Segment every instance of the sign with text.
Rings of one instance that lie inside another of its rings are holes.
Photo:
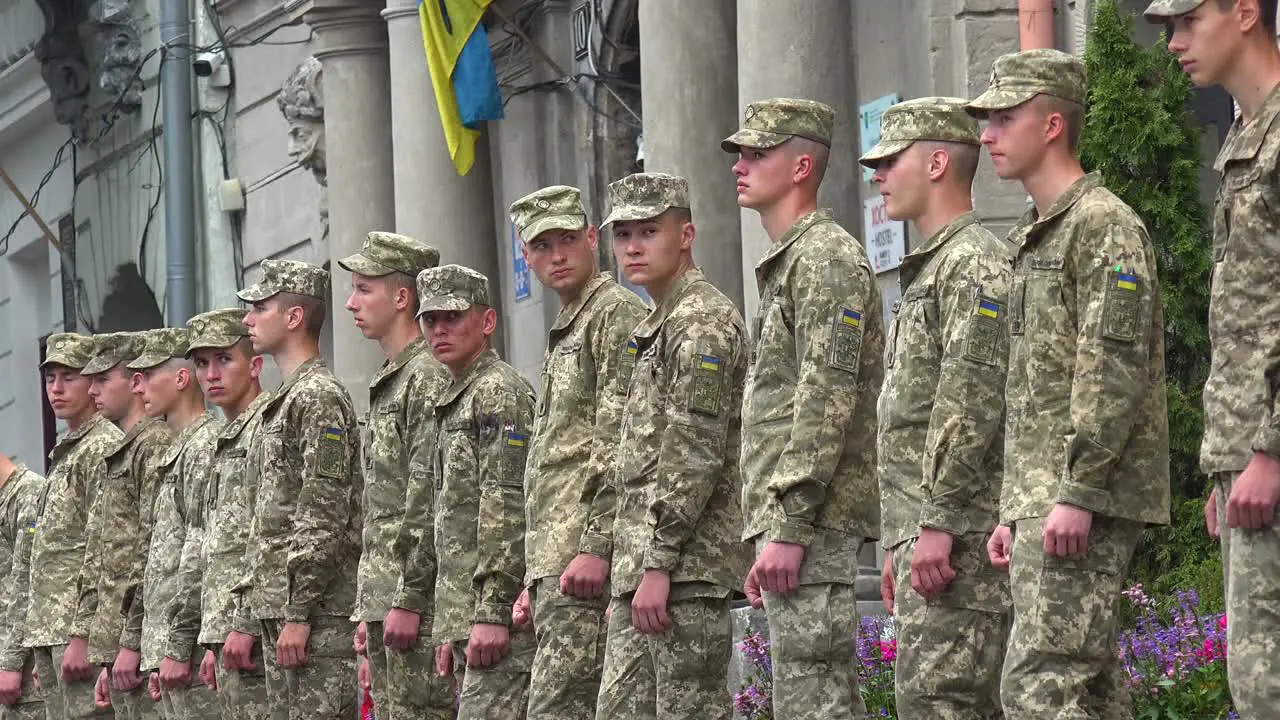
[[[519,301],[529,298],[531,294],[531,284],[530,271],[522,250],[522,245],[513,223],[510,228],[513,270],[513,286],[514,300]]]
[[[905,250],[906,242],[905,224],[900,221],[893,221],[888,216],[883,197],[877,194],[864,202],[864,226],[866,251],[874,271],[878,274],[899,267]]]
[[[886,109],[899,102],[899,97],[896,93],[881,97],[860,106],[860,155],[864,154],[877,144],[880,138],[881,116]],[[870,181],[874,171],[869,168],[862,167],[864,181]]]

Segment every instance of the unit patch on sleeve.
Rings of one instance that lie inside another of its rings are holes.
[[[317,456],[316,463],[318,476],[340,479],[346,476],[344,433],[342,429],[334,427],[325,427],[320,430],[320,436],[317,448]]]
[[[831,366],[853,373],[858,372],[858,362],[862,337],[862,314],[848,307],[840,307],[835,314],[830,355],[830,362]]]
[[[975,299],[975,310],[969,320],[964,343],[964,357],[983,364],[996,365],[1000,342],[1000,336],[1005,314],[1001,305],[993,300],[979,296]]]
[[[1129,342],[1137,339],[1139,334],[1138,319],[1141,294],[1142,279],[1133,272],[1123,270],[1119,265],[1108,272],[1107,288],[1103,307],[1102,330],[1103,336],[1110,339]]]
[[[638,354],[638,345],[634,338],[629,338],[621,352],[618,373],[618,393],[624,395],[628,393]]]
[[[689,402],[690,411],[712,416],[719,415],[721,402],[722,369],[722,361],[718,356],[700,354],[695,356],[695,366],[693,376],[693,385]]]
[[[503,447],[499,482],[505,485],[522,486],[529,442],[529,434],[518,431],[514,423],[504,423],[502,437]]]

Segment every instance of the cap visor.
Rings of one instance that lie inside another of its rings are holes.
[[[258,283],[237,292],[237,297],[244,302],[251,303],[259,302],[267,299],[279,293],[273,289]]]
[[[46,359],[41,364],[40,368],[45,368],[51,365],[58,365],[79,370],[83,368],[85,364],[64,353],[54,352],[46,355]]]
[[[154,354],[144,354],[125,366],[129,369],[140,371],[157,367],[170,359],[169,356]]]
[[[874,170],[881,160],[895,155],[907,149],[915,141],[885,141],[881,140],[859,159],[860,164]]]
[[[393,273],[394,269],[385,266],[361,254],[357,253],[337,261],[340,267],[350,272],[368,277],[380,277]]]
[[[97,375],[108,371],[115,367],[120,362],[119,358],[112,356],[94,356],[81,370],[81,375]]]
[[[1169,3],[1167,2],[1156,1],[1151,3],[1143,12],[1143,17],[1149,22],[1155,24],[1162,24],[1170,21],[1170,19],[1190,12],[1200,6],[1202,2],[1188,8],[1182,9],[1176,9],[1168,7]]]
[[[971,116],[981,119],[986,118],[991,111],[1004,110],[1016,107],[1032,99],[1038,93],[1026,91],[1016,91],[989,89],[964,107]]]
[[[581,215],[557,215],[540,218],[532,223],[521,232],[521,237],[526,243],[531,242],[544,232],[555,230],[561,230],[574,232],[582,230],[586,225],[586,218]]]
[[[194,351],[202,349],[225,349],[234,345],[246,336],[220,335],[210,335],[201,338],[192,340],[189,345],[187,354],[188,358]]]
[[[470,308],[471,304],[464,300],[453,296],[438,296],[425,301],[420,307],[416,317],[433,312],[459,312],[464,311]]]
[[[766,149],[775,147],[787,141],[792,136],[783,134],[751,129],[742,129],[722,141],[721,146],[724,151],[730,153],[737,153],[741,147],[761,148]]]
[[[602,224],[602,228],[617,222],[648,220],[656,217],[667,211],[671,207],[666,205],[635,205],[631,206],[622,206],[614,208]]]

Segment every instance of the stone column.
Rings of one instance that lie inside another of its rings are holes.
[[[731,166],[734,160],[719,147],[719,141],[738,128],[738,50],[735,39],[738,20],[734,0],[648,0],[638,3],[643,104],[645,171],[674,173],[689,179],[694,223],[697,229],[695,258],[719,288],[742,308],[744,295],[757,295],[753,276],[743,281],[743,247],[739,240],[741,226]]]
[[[367,384],[382,360],[376,344],[363,338],[344,308],[350,285],[347,273],[335,261],[359,250],[368,231],[394,227],[395,209],[391,171],[392,145],[389,121],[391,110],[386,28],[379,16],[379,7],[368,0],[317,0],[303,18],[315,31],[317,47],[315,55],[323,65],[324,113],[328,175],[329,226],[328,255],[333,278],[330,322],[333,335],[334,372],[352,394],[358,413],[367,409]]]

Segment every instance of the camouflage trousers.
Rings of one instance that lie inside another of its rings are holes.
[[[19,702],[12,706],[0,707],[0,720],[47,720],[45,705],[43,701],[35,701],[31,702]]]
[[[61,677],[60,671],[65,645],[33,648],[35,667],[41,679],[47,717],[51,720],[79,720],[83,718],[110,718],[116,716],[111,709],[98,709],[94,702],[94,692],[97,676],[97,671],[87,680],[71,682],[65,682]]]
[[[1010,584],[1014,610],[1014,619],[1002,676],[1001,701],[1008,720],[1127,720],[1133,716],[1116,649],[1118,637],[1115,609],[1144,525],[1137,522],[1094,515],[1085,555],[1068,559],[1044,554],[1043,544],[1044,517],[1019,520],[1013,526],[1014,539],[1010,570]]]
[[[911,562],[916,542],[913,538],[893,549],[893,569],[895,577],[894,621],[897,633],[895,687],[897,713],[903,718],[928,718],[934,720],[996,720],[1004,716],[1000,708],[1000,679],[1012,617],[1007,574],[992,568],[986,552],[987,533],[969,533],[954,538],[950,562],[957,576],[938,597],[926,600],[911,588]]]
[[[162,689],[162,705],[164,717],[168,720],[217,720],[222,716],[217,694],[204,685],[199,679],[193,677],[192,683],[186,687],[170,689]]]
[[[285,624],[283,620],[262,620],[262,651],[264,660],[268,710],[271,720],[349,720],[356,716],[358,708],[358,691],[356,658],[351,642],[356,625],[344,617],[318,617],[311,623],[307,651],[308,663],[300,668],[285,668],[276,663],[276,642]]]
[[[131,691],[121,692],[112,688],[110,692],[112,708],[118,720],[179,720],[174,716],[166,713],[161,703],[155,702],[148,693],[147,683],[145,678],[143,684],[139,687]]]
[[[632,625],[631,593],[612,599],[604,663],[596,716],[599,720],[730,720],[733,705],[727,682],[728,668],[733,646],[728,590],[708,583],[677,583],[672,586],[666,609],[673,627],[660,635],[642,635]]]
[[[858,687],[856,640],[858,621],[855,584],[861,539],[830,530],[820,530],[808,546],[800,570],[800,587],[788,594],[764,593],[763,598],[769,625],[771,659],[773,664],[773,713],[776,720],[860,720],[865,714],[864,703]],[[767,543],[757,540],[757,557]]]
[[[532,632],[512,628],[510,635],[510,645],[507,653],[497,665],[486,668],[468,668],[466,662],[466,641],[452,642],[453,656],[454,680],[459,688],[458,720],[516,720],[523,717],[527,709],[529,676],[536,645]]]
[[[1280,520],[1274,521],[1269,527],[1254,530],[1228,528],[1226,521],[1226,504],[1235,474],[1219,474],[1215,479],[1218,491],[1218,513],[1224,572],[1224,582],[1227,617],[1228,682],[1235,707],[1243,720],[1255,720],[1274,717],[1280,710],[1280,606],[1276,603],[1280,595]]]
[[[435,672],[434,653],[430,635],[432,624],[430,617],[424,617],[420,624],[417,646],[407,651],[387,648],[384,643],[382,622],[367,622],[367,651],[372,689],[378,720],[454,720],[454,695],[450,681]]]
[[[530,600],[537,643],[537,649],[532,668],[529,695],[528,720],[591,720],[595,715],[607,635],[607,625],[604,612],[608,602],[607,596],[585,600],[562,594],[559,587],[559,578],[554,576],[540,579],[529,588]]]
[[[253,671],[227,670],[222,667],[222,657],[221,646],[214,652],[218,660],[215,673],[218,689],[216,696],[221,720],[240,720],[246,718],[268,718],[266,684],[261,643],[255,643],[251,656],[251,661],[257,669]]]

